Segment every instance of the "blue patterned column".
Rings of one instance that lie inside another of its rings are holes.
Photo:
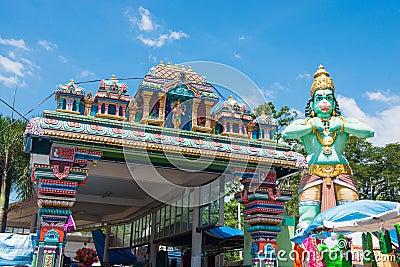
[[[251,234],[253,241],[251,249],[252,261],[253,266],[263,266],[274,267],[277,263],[277,259],[276,254],[279,246],[276,242],[276,238],[281,229],[280,223],[282,223],[285,204],[292,196],[292,192],[288,191],[280,190],[276,188],[276,172],[272,169],[268,171],[263,171],[247,169],[237,169],[232,172],[245,188],[241,193],[234,195],[239,202],[244,204],[245,208],[244,213],[247,226],[245,230]]]
[[[53,146],[50,153],[50,164],[34,164],[32,172],[32,181],[38,184],[38,202],[39,210],[38,215],[40,219],[40,226],[37,233],[36,244],[33,266],[40,267],[58,267],[62,266],[63,257],[62,259],[63,252],[66,242],[66,235],[69,225],[70,217],[72,213],[70,209],[75,202],[78,187],[85,184],[88,172],[86,168],[78,167],[74,165],[85,166],[88,160],[98,160],[101,156],[100,152],[65,147]]]

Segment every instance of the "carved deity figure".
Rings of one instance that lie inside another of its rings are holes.
[[[180,129],[181,121],[181,116],[185,114],[183,108],[182,108],[179,100],[175,103],[175,107],[171,111],[173,115],[172,120],[173,124],[175,129]]]
[[[85,109],[84,110],[84,115],[89,116],[90,116],[92,106],[94,101],[93,98],[92,93],[89,91],[86,96],[85,98],[84,105]]]
[[[292,123],[283,131],[282,135],[284,139],[295,138],[299,138],[302,142],[307,151],[308,173],[302,176],[299,187],[299,212],[300,218],[297,227],[298,232],[308,227],[310,223],[319,213],[332,207],[338,205],[351,201],[358,200],[358,194],[354,183],[351,169],[343,153],[349,135],[353,135],[361,138],[367,138],[375,136],[373,130],[366,124],[358,120],[351,118],[345,118],[341,116],[339,106],[334,95],[335,87],[328,73],[321,64],[314,76],[314,80],[310,92],[311,96],[306,108],[306,120],[297,120]]]

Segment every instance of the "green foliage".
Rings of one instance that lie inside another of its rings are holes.
[[[345,156],[348,160],[354,175],[354,180],[359,190],[360,199],[384,200],[391,201],[400,201],[400,148],[400,143],[387,144],[385,147],[376,147],[366,140],[351,136],[348,141],[345,151]]]
[[[293,192],[293,197],[287,202],[285,207],[286,211],[287,214],[291,216],[297,217],[299,216],[298,203],[298,189],[301,177],[301,172],[296,174],[288,177],[284,179],[279,180],[278,183],[278,188],[282,190],[289,190]]]
[[[9,203],[10,192],[14,189],[17,193],[17,196],[22,200],[27,200],[33,195],[33,186],[30,181],[29,172],[29,154],[24,153],[23,146],[23,134],[27,123],[19,121],[14,121],[11,119],[0,115],[0,182],[0,232],[4,232],[5,228],[7,211]]]

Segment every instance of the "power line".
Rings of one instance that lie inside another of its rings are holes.
[[[116,80],[142,80],[145,78],[143,77],[131,77],[127,78],[116,78]],[[86,83],[99,82],[105,79],[97,79],[95,80],[91,80],[78,82],[74,82],[74,84],[82,84]]]
[[[26,118],[25,117],[25,116],[20,113],[10,105],[2,99],[0,97],[0,101],[4,103],[6,105],[12,110],[18,114],[18,116],[19,114],[21,119],[21,117],[23,118],[27,121],[30,121]]]
[[[3,132],[17,122],[20,118],[24,118],[25,120],[29,122],[29,121],[25,116],[29,115],[29,114],[37,108],[55,94],[55,92],[54,92],[52,93],[36,105],[35,107],[31,109],[23,115],[21,114],[16,110],[0,98],[0,100],[17,113],[17,114],[21,116],[15,120],[6,127],[0,131],[1,134]]]

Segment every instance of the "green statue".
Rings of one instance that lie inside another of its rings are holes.
[[[374,137],[374,132],[367,124],[355,119],[342,117],[340,111],[339,106],[334,95],[334,85],[327,72],[321,64],[314,76],[314,81],[310,91],[311,97],[307,105],[305,113],[307,119],[303,120],[297,120],[290,124],[282,133],[283,138],[299,138],[306,149],[307,153],[307,160],[309,168],[308,173],[303,175],[299,187],[299,211],[300,217],[297,231],[307,228],[310,223],[317,214],[334,206],[342,204],[346,202],[358,200],[358,194],[353,179],[352,172],[346,159],[343,154],[346,142],[349,136],[352,135],[362,138]]]

